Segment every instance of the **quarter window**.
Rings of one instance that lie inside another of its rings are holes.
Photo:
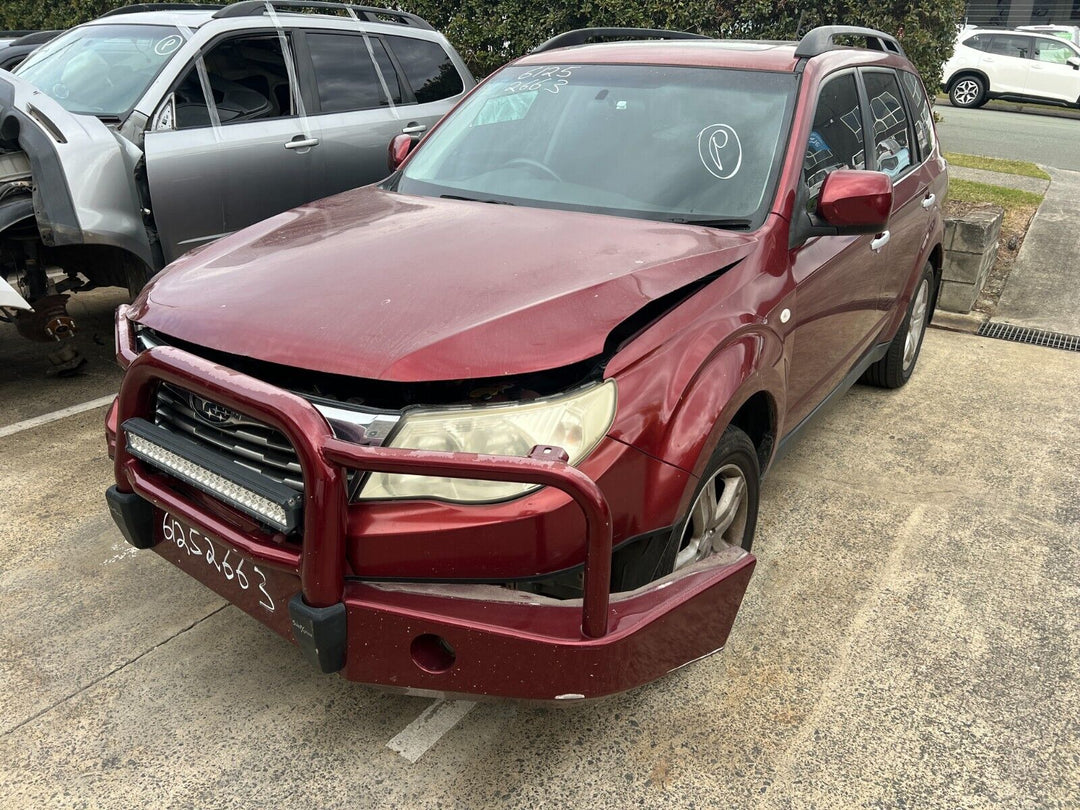
[[[803,173],[804,181],[811,191],[811,208],[816,207],[817,194],[826,176],[836,169],[866,169],[862,120],[862,114],[854,74],[848,74],[831,80],[823,86],[819,96],[812,130],[805,155]]]
[[[874,151],[876,168],[894,179],[905,173],[913,164],[907,114],[904,107],[894,72],[867,71],[863,74],[873,125]]]
[[[307,40],[316,80],[321,112],[329,113],[377,108],[389,104],[363,35],[308,33]],[[397,104],[401,99],[397,76],[381,42],[377,38],[369,37],[369,41],[378,61],[382,79]]]
[[[449,56],[438,43],[409,37],[387,36],[390,46],[401,65],[418,103],[425,103],[444,99],[461,93],[463,89],[461,78]]]

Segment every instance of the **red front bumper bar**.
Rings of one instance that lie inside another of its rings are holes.
[[[170,346],[137,352],[132,326],[122,310],[117,317],[117,357],[127,370],[111,421],[117,430],[115,452],[116,495],[109,498],[120,527],[114,496],[146,501],[195,524],[263,564],[298,577],[302,601],[293,599],[291,637],[328,672],[344,667],[347,677],[372,683],[436,692],[464,692],[547,698],[562,695],[593,697],[641,684],[723,645],[754,565],[748,554],[612,601],[609,591],[612,542],[612,518],[604,495],[588,476],[563,461],[361,446],[336,439],[322,415],[305,399]],[[562,490],[579,505],[586,522],[584,597],[579,608],[550,600],[502,600],[497,597],[474,598],[423,587],[368,585],[346,577],[347,518],[349,507],[345,477],[348,469],[386,473],[431,475],[545,485]],[[281,430],[296,450],[305,483],[302,549],[298,549],[269,534],[246,530],[178,493],[169,477],[128,453],[121,425],[130,418],[152,418],[158,384],[168,382]],[[426,637],[449,639],[458,651],[459,665],[453,668],[425,667],[423,656],[395,657],[402,646]],[[327,617],[341,643],[340,657],[329,667],[323,651],[308,649],[311,626],[298,621],[294,606],[306,616]],[[547,674],[543,682],[525,684],[517,669],[545,662],[561,671]],[[374,633],[395,646],[395,654],[380,655]],[[501,665],[501,675],[487,674]]]

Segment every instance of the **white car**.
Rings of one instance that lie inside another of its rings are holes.
[[[943,68],[943,84],[953,105],[963,107],[979,107],[991,98],[1008,98],[1014,100],[1080,106],[1080,48],[1063,38],[1026,31],[973,29],[962,32],[953,55]]]

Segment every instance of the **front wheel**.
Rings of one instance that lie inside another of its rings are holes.
[[[987,90],[986,83],[979,76],[969,75],[962,77],[954,82],[949,92],[950,101],[953,106],[971,108],[978,107],[985,103]]]
[[[668,574],[688,567],[726,548],[750,549],[756,526],[760,480],[759,458],[756,447],[744,431],[734,426],[727,426],[697,487],[687,517],[671,533],[644,541],[617,553],[613,561],[613,591],[631,590]]]
[[[932,266],[928,263],[924,267],[916,286],[904,320],[883,358],[869,367],[860,380],[865,383],[886,388],[898,388],[904,385],[912,374],[920,352],[926,328],[932,316],[932,303],[934,299],[935,278]]]

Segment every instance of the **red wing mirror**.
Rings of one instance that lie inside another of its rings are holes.
[[[402,164],[411,152],[417,141],[414,137],[408,134],[398,134],[391,141],[388,148],[388,168],[392,171],[396,171]]]
[[[817,215],[830,226],[835,227],[839,235],[850,234],[877,233],[885,230],[892,207],[893,191],[891,178],[884,173],[871,171],[842,169],[831,172],[826,178],[820,193]]]

